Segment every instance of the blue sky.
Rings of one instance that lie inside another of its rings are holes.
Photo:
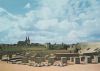
[[[96,41],[100,41],[100,0],[0,0],[0,43],[17,43],[17,41],[22,40],[24,40],[26,36],[29,36],[31,40],[31,42],[35,42],[44,43],[48,42],[55,43],[70,43],[85,42]]]

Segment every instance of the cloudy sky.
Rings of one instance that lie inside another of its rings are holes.
[[[29,36],[31,40],[31,42],[36,42],[43,43],[47,42],[58,43],[75,43],[79,42],[96,41],[100,41],[100,0],[0,0],[0,43],[17,43],[18,40],[25,40],[25,36]]]

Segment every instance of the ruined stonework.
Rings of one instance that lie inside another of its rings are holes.
[[[85,56],[85,63],[87,64],[88,63],[92,63],[92,58],[89,56]]]
[[[74,60],[75,65],[76,64],[80,64],[80,58],[79,57],[75,57]]]
[[[61,62],[63,63],[67,63],[67,58],[65,57],[61,57]]]
[[[52,66],[55,61],[55,58],[54,57],[50,57],[48,60],[48,63],[51,63]]]

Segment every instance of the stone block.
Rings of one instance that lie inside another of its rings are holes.
[[[67,58],[65,57],[61,57],[61,63],[67,63]]]
[[[100,57],[98,57],[98,63],[100,63]]]
[[[74,57],[70,57],[70,62],[74,62]]]
[[[28,58],[26,57],[22,57],[22,63],[28,63]]]
[[[74,60],[75,64],[80,64],[80,58],[79,57],[75,57]]]
[[[92,58],[89,56],[85,56],[85,63],[92,63]]]
[[[98,63],[98,56],[94,56],[94,59],[95,63]]]
[[[51,57],[48,59],[48,63],[52,63],[50,64],[53,65],[55,61],[55,58],[53,57]]]

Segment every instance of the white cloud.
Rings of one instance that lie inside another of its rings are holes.
[[[3,30],[8,30],[10,28],[14,25],[13,20],[16,19],[16,16],[14,16],[10,13],[5,10],[6,9],[0,8],[0,32],[5,31]]]
[[[85,7],[85,2],[86,1],[80,0],[75,1],[71,0],[54,0],[43,0],[40,8],[35,10],[32,10],[28,12],[23,16],[24,15],[14,15],[6,11],[5,9],[1,8],[0,9],[0,32],[4,31],[8,32],[6,33],[8,34],[1,39],[4,42],[10,41],[10,42],[14,41],[17,42],[19,40],[23,40],[27,34],[26,34],[27,32],[33,42],[49,42],[56,43],[54,42],[61,43],[63,42],[68,43],[73,43],[77,42],[95,40],[99,40],[97,36],[100,36],[99,29],[100,31],[100,13],[99,15],[100,10],[98,4],[95,0],[93,0],[93,2],[89,0],[86,0],[90,2],[90,6],[89,7]],[[30,3],[29,3],[27,4],[26,4],[25,8],[30,8]],[[80,3],[83,2],[84,4],[82,7],[82,10],[80,7]]]
[[[57,23],[57,19],[52,19],[50,20],[42,20],[38,21],[36,25],[35,25],[38,29],[43,30],[47,30],[56,26],[57,26],[58,22]]]
[[[29,3],[27,3],[24,8],[28,8],[27,9],[31,8],[31,4]]]

